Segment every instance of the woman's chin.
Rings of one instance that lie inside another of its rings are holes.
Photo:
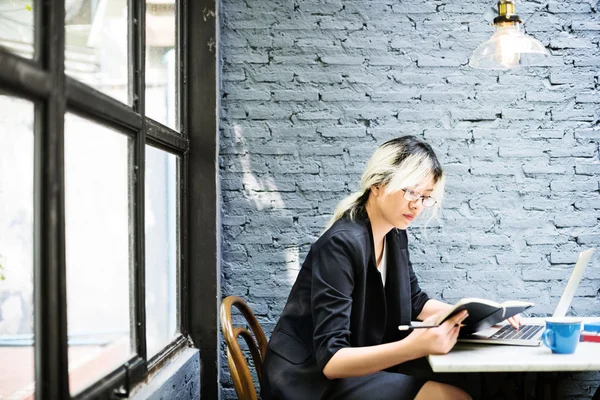
[[[396,228],[401,230],[405,230],[409,227],[410,223],[410,222],[405,221],[401,221],[396,224],[395,225]]]

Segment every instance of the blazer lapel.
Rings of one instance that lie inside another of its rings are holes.
[[[397,234],[394,229],[386,236],[387,244],[387,272],[385,290],[387,313],[386,339],[391,340],[397,340],[406,336],[406,334],[402,334],[397,330],[398,325],[403,325],[410,324],[411,318],[411,300],[410,277],[408,266],[408,255],[406,249],[401,249]]]
[[[380,274],[377,268],[376,260],[374,250],[374,242],[370,220],[365,220],[368,229],[370,241],[370,255],[367,267],[367,284],[369,288],[367,291],[368,295],[366,299],[366,303],[365,308],[371,312],[367,317],[371,322],[369,331],[371,337],[370,342],[376,344],[382,343],[385,337],[388,312],[388,308],[386,300],[386,295]]]

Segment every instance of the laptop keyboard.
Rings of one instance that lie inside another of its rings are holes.
[[[496,339],[513,339],[527,340],[533,338],[538,332],[545,327],[541,325],[521,325],[517,331],[509,324],[507,324],[489,338]]]

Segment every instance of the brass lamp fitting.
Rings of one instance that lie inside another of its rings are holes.
[[[509,24],[514,25],[522,22],[518,15],[514,13],[516,8],[513,0],[498,0],[498,16],[494,20],[494,25],[498,25]]]

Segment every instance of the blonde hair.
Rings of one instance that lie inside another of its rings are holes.
[[[338,203],[333,216],[327,227],[328,228],[336,221],[343,217],[354,219],[358,216],[366,215],[365,207],[372,187],[380,185],[384,187],[385,193],[391,193],[401,190],[415,187],[433,177],[434,186],[431,196],[438,201],[431,209],[430,219],[434,217],[439,209],[443,197],[445,178],[440,164],[431,146],[413,136],[404,136],[384,142],[374,153],[369,160],[361,177],[360,191],[353,193]]]

